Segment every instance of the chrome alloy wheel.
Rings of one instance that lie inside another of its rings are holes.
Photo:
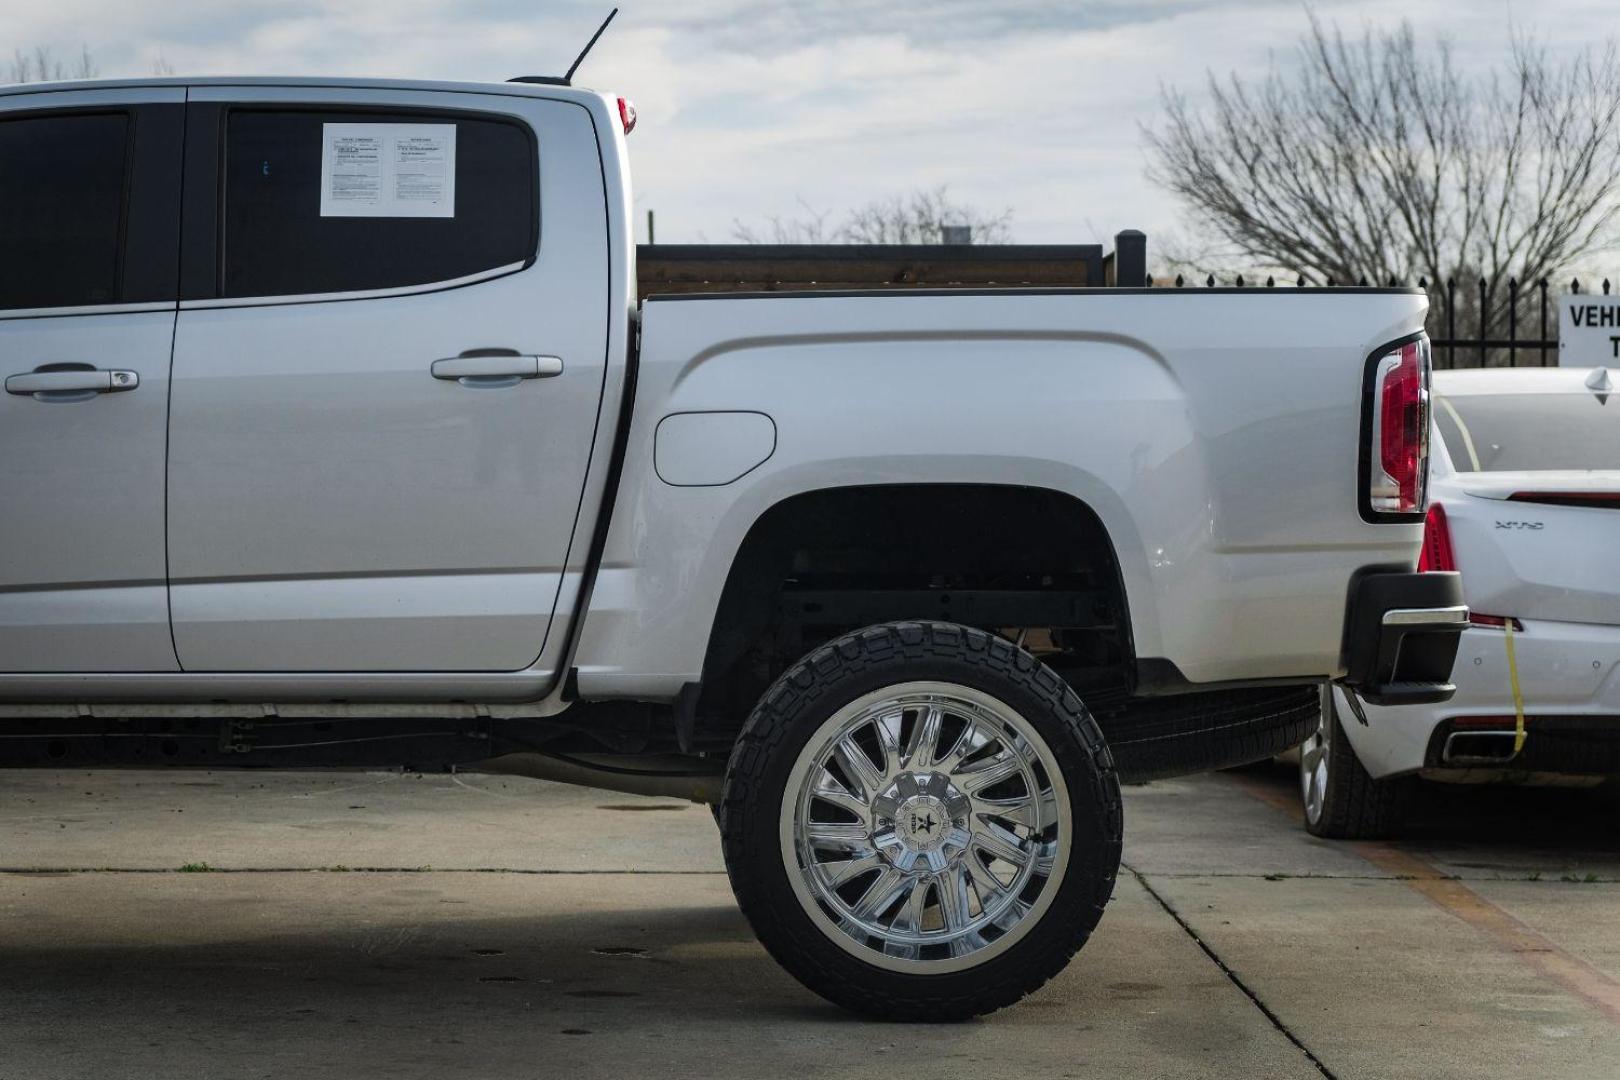
[[[1069,796],[1051,749],[1027,720],[996,698],[961,684],[913,682],[890,686],[855,700],[831,716],[804,746],[788,779],[780,820],[780,846],[790,881],[807,914],[843,949],[874,965],[912,973],[947,972],[980,964],[1008,948],[1041,919],[1063,880],[1072,840]]]
[[[1334,705],[1332,685],[1324,685],[1321,690],[1321,705],[1317,728],[1300,747],[1300,778],[1302,798],[1307,819],[1313,823],[1320,820],[1324,810],[1330,763],[1330,744],[1329,721]]]

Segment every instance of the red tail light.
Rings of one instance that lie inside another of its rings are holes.
[[[1422,573],[1432,570],[1456,570],[1456,550],[1452,546],[1452,525],[1445,518],[1445,507],[1437,502],[1429,505],[1429,511],[1422,521],[1422,550],[1417,557],[1417,572]],[[1524,631],[1524,624],[1509,615],[1487,615],[1469,609],[1468,620],[1478,627],[1495,627],[1498,631],[1512,622],[1514,631]]]
[[[1422,338],[1405,344],[1380,358],[1374,368],[1372,452],[1368,494],[1370,509],[1376,513],[1413,513],[1422,505],[1427,474],[1429,353],[1427,340]]]
[[[1458,567],[1447,518],[1443,505],[1437,502],[1430,505],[1426,515],[1420,555],[1417,567],[1418,572],[1443,571],[1458,571]],[[1515,632],[1523,632],[1523,625],[1517,618],[1486,614],[1470,610],[1470,621],[1473,625],[1500,629],[1510,624]]]
[[[1421,553],[1417,566],[1418,572],[1437,571],[1456,571],[1457,567],[1447,519],[1443,506],[1439,503],[1433,503],[1426,514]]]
[[[1620,492],[1516,492],[1509,496],[1509,500],[1524,502],[1563,506],[1602,508],[1620,508]]]
[[[1505,715],[1481,715],[1452,717],[1450,722],[1453,727],[1460,728],[1508,728],[1510,735],[1517,722],[1516,714]]]
[[[617,106],[624,134],[628,135],[635,127],[637,119],[637,113],[634,105],[627,98],[617,97]]]

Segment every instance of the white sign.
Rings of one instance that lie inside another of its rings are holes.
[[[1559,365],[1568,367],[1613,366],[1620,364],[1620,295],[1566,295],[1559,299]]]
[[[456,131],[454,124],[395,124],[323,123],[320,216],[325,217],[453,217],[455,212]]]

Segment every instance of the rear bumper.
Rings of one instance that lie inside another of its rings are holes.
[[[1551,774],[1565,776],[1620,777],[1620,717],[1613,715],[1537,715],[1527,717],[1525,744],[1517,748],[1512,716],[1447,718],[1434,727],[1425,751],[1424,768],[1436,770],[1504,770],[1517,774]]]
[[[1528,737],[1520,753],[1513,754],[1515,709],[1503,630],[1476,626],[1461,635],[1455,677],[1456,695],[1445,704],[1363,708],[1367,725],[1355,721],[1356,709],[1339,690],[1338,708],[1343,728],[1364,767],[1376,778],[1428,769],[1556,773],[1587,776],[1620,776],[1620,626],[1525,619],[1513,636]]]
[[[1360,576],[1351,586],[1344,643],[1346,675],[1342,681],[1368,703],[1387,705],[1445,702],[1456,692],[1451,676],[1460,635],[1469,622],[1458,573],[1425,573],[1373,573]]]

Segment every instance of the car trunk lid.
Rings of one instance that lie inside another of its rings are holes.
[[[1583,471],[1457,474],[1446,485],[1458,494],[1442,499],[1468,603],[1477,612],[1494,615],[1588,623],[1620,624],[1620,574],[1616,568],[1620,549],[1620,473]]]

